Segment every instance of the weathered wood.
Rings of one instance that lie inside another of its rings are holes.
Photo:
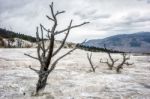
[[[133,65],[133,63],[130,63],[126,61],[130,60],[130,56],[126,56],[128,55],[126,53],[122,53],[122,58],[123,56],[122,62],[119,64],[118,65],[116,68],[116,72],[118,73],[122,72],[119,70],[123,69],[124,64],[125,65],[130,66],[128,65]]]
[[[96,67],[94,67],[92,60],[92,51],[90,55],[87,53],[87,58],[89,62],[93,72],[95,72]]]
[[[102,59],[100,59],[100,63],[104,63],[107,64],[107,65],[111,71],[113,68],[114,67],[116,68],[116,72],[118,73],[122,72],[119,70],[123,69],[124,64],[125,65],[130,66],[128,65],[133,65],[133,63],[130,63],[126,61],[130,60],[130,56],[126,56],[128,55],[125,53],[121,53],[122,57],[122,59],[121,63],[116,66],[114,66],[116,62],[120,59],[113,59],[113,57],[112,57],[110,52],[108,51],[109,52],[105,52],[108,54],[110,62],[109,62],[107,58],[107,61],[102,61]],[[105,50],[107,50],[106,45],[104,45]]]
[[[106,53],[108,54],[109,60],[107,58],[107,61],[102,61],[104,60],[100,59],[100,63],[104,63],[107,64],[107,65],[111,71],[113,69],[114,65],[118,60],[119,59],[113,59],[110,52],[108,51],[107,50],[106,45],[104,43],[104,47],[107,52]],[[110,63],[109,61],[110,59]]]
[[[52,1],[51,5],[49,5],[51,12],[51,16],[53,17],[46,16],[49,20],[53,22],[53,24],[52,28],[48,29],[46,29],[41,23],[40,26],[41,37],[40,39],[39,33],[39,29],[37,26],[36,30],[36,34],[37,46],[38,44],[37,49],[37,56],[38,56],[37,58],[27,54],[24,54],[32,58],[39,60],[40,64],[40,70],[37,70],[33,68],[29,67],[29,68],[37,73],[39,77],[36,87],[36,94],[38,94],[38,92],[45,88],[48,76],[51,72],[55,69],[56,65],[58,62],[60,60],[72,52],[76,49],[77,49],[77,46],[63,55],[59,57],[53,62],[51,62],[52,59],[63,47],[69,34],[71,29],[74,28],[79,27],[88,23],[90,22],[85,22],[81,24],[72,26],[72,22],[73,22],[71,19],[69,26],[65,29],[64,29],[61,31],[57,32],[56,29],[58,24],[57,21],[57,16],[65,12],[66,11],[57,11],[55,14],[53,6],[53,2]],[[58,34],[62,33],[66,32],[67,32],[61,44],[55,52],[54,50],[55,36]],[[49,42],[48,48],[45,47],[44,36],[44,32],[47,32],[47,36],[49,40],[50,44]]]

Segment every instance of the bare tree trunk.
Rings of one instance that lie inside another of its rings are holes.
[[[123,68],[122,67],[121,65],[116,68],[116,72],[118,73],[122,72],[119,70]]]
[[[36,86],[36,93],[37,95],[39,91],[45,88],[48,76],[48,73],[46,72],[39,74],[39,78]]]
[[[39,57],[35,57],[28,54],[24,54],[30,57],[39,61],[41,66],[40,70],[37,70],[33,68],[29,67],[31,69],[37,73],[39,77],[38,80],[36,87],[36,94],[38,94],[40,90],[44,89],[45,88],[48,77],[48,76],[55,68],[58,61],[64,57],[69,54],[77,48],[77,47],[74,48],[58,58],[53,62],[51,61],[56,54],[57,56],[57,54],[63,47],[69,34],[71,29],[84,25],[90,22],[85,22],[81,24],[72,26],[72,19],[70,22],[69,26],[66,28],[60,31],[56,30],[57,28],[58,23],[57,20],[57,16],[65,12],[66,11],[60,11],[54,12],[53,7],[53,1],[50,6],[52,16],[47,16],[48,19],[53,22],[53,25],[51,29],[47,29],[41,24],[40,23],[41,37],[39,35],[39,28],[37,27],[36,37],[37,43],[37,56]],[[62,33],[65,33],[65,36],[63,40],[62,41],[61,45],[55,50],[54,51],[54,46],[56,34],[57,35]],[[44,41],[45,40],[43,35],[44,33],[46,31],[49,42],[49,44],[47,48],[46,47]]]
[[[109,70],[112,70],[113,68],[113,66],[111,66],[110,65]]]

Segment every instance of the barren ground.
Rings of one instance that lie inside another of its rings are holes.
[[[139,55],[137,56],[131,55],[131,60],[129,61],[135,64],[131,66],[125,66],[121,74],[116,74],[115,70],[112,71],[108,70],[106,65],[99,62],[99,58],[106,59],[107,54],[103,53],[93,53],[93,63],[97,66],[96,73],[90,72],[90,66],[86,57],[86,51],[81,50],[77,50],[68,56],[64,58],[58,63],[56,68],[49,76],[48,82],[46,87],[44,91],[38,96],[34,96],[30,95],[34,92],[38,77],[36,73],[28,68],[29,64],[30,65],[35,68],[39,69],[39,62],[24,55],[24,53],[29,53],[36,56],[36,49],[0,49],[0,99],[150,99],[150,56],[145,56]],[[117,58],[121,58],[120,54],[114,54],[113,57]],[[68,49],[64,49],[59,55],[65,53]]]

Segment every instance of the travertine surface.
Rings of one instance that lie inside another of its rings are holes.
[[[28,53],[36,56],[36,49],[0,49],[0,99],[57,99],[149,99],[150,97],[150,56],[146,56],[140,55],[137,56],[131,55],[131,60],[129,61],[135,64],[129,67],[125,66],[121,74],[116,74],[115,70],[112,71],[108,70],[106,64],[99,63],[99,59],[101,58],[105,60],[107,58],[107,54],[103,53],[93,53],[93,62],[95,66],[98,66],[95,73],[90,72],[90,65],[86,57],[86,51],[81,50],[77,50],[68,56],[67,56],[58,63],[56,68],[49,76],[48,83],[44,91],[38,96],[31,96],[35,89],[36,83],[38,77],[36,73],[28,68],[29,64],[33,67],[39,69],[39,62],[24,55],[24,53]],[[63,49],[58,56],[64,53],[70,49]],[[113,57],[117,58],[121,58],[120,54],[114,54]]]

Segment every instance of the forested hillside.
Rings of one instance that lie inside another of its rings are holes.
[[[10,38],[8,39],[14,38],[18,38],[32,42],[35,42],[36,40],[36,38],[28,35],[18,33],[8,30],[0,28],[0,39],[3,38],[8,38],[6,39]]]

